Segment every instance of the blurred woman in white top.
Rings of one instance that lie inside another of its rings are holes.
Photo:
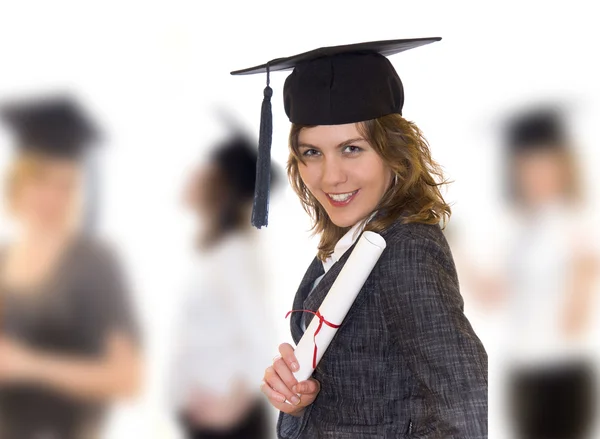
[[[595,384],[594,309],[597,304],[595,285],[599,268],[597,232],[593,226],[594,215],[584,201],[575,154],[566,129],[564,116],[558,108],[544,107],[517,115],[507,125],[505,141],[506,190],[508,201],[506,235],[503,239],[495,237],[504,254],[498,261],[502,276],[478,290],[490,298],[490,291],[496,291],[493,303],[505,305],[508,319],[502,353],[506,375],[506,405],[514,432],[518,438],[583,438],[588,436],[594,418]]]
[[[266,262],[262,256],[261,245],[257,232],[250,227],[250,221],[256,169],[256,149],[251,140],[241,134],[235,134],[214,149],[207,164],[196,171],[188,188],[186,199],[197,214],[199,225],[196,271],[185,300],[176,347],[175,366],[172,371],[172,390],[177,413],[187,437],[207,439],[220,438],[269,438],[274,428],[270,420],[269,409],[259,396],[259,385],[265,362],[270,360],[273,342],[269,342],[274,330],[266,305]]]

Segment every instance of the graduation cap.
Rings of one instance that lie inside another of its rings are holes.
[[[237,195],[245,199],[253,196],[255,190],[256,174],[256,166],[258,157],[257,150],[257,142],[253,135],[247,132],[236,117],[230,112],[222,108],[217,108],[217,115],[225,127],[228,133],[227,137],[217,143],[214,147],[210,157],[213,162],[220,168],[228,182]],[[271,187],[277,185],[279,178],[279,169],[271,165],[270,173],[271,181]]]
[[[272,126],[270,72],[294,69],[285,82],[283,95],[285,111],[291,123],[306,125],[334,125],[360,122],[396,113],[401,115],[404,101],[404,92],[401,80],[391,63],[386,57],[404,51],[441,40],[439,37],[425,38],[379,41],[321,48],[289,57],[275,59],[261,65],[231,72],[234,75],[265,73],[267,85],[265,89],[261,115],[255,195],[251,222],[257,229],[267,225],[270,172],[270,152],[272,136]]]
[[[558,108],[552,107],[541,107],[520,114],[510,120],[507,125],[506,130],[506,141],[509,148],[514,152],[544,149],[559,149],[566,146],[567,138],[566,129],[562,112]]]
[[[17,146],[24,151],[33,151],[53,156],[67,158],[79,158],[86,149],[99,136],[96,128],[75,101],[65,96],[5,103],[0,109],[0,115],[4,121],[14,133],[17,140]]]
[[[223,173],[228,183],[235,192],[237,194],[243,198],[249,198],[253,195],[255,186],[257,154],[255,144],[253,144],[250,138],[239,133],[218,144],[212,153],[211,159],[219,168]]]

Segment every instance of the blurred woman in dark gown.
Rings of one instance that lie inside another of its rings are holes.
[[[82,188],[83,169],[82,159],[95,134],[94,128],[74,102],[67,98],[58,98],[14,103],[3,106],[2,117],[15,134],[18,150],[5,181],[5,198],[9,212],[16,225],[15,238],[0,247],[0,437],[4,439],[86,439],[99,437],[107,403],[115,398],[135,395],[139,386],[140,368],[137,331],[118,264],[111,249],[82,232],[83,203]]]

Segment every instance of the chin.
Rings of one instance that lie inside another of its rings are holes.
[[[354,216],[330,215],[330,218],[333,223],[337,226],[341,228],[351,227],[361,220],[358,216]]]

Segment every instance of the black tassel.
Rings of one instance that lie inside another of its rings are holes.
[[[251,222],[253,226],[259,229],[263,226],[268,226],[268,217],[269,197],[271,174],[271,155],[272,133],[272,115],[271,104],[272,90],[269,85],[270,81],[269,67],[267,65],[267,85],[264,91],[264,97],[261,109],[261,114],[256,172],[255,190]]]

